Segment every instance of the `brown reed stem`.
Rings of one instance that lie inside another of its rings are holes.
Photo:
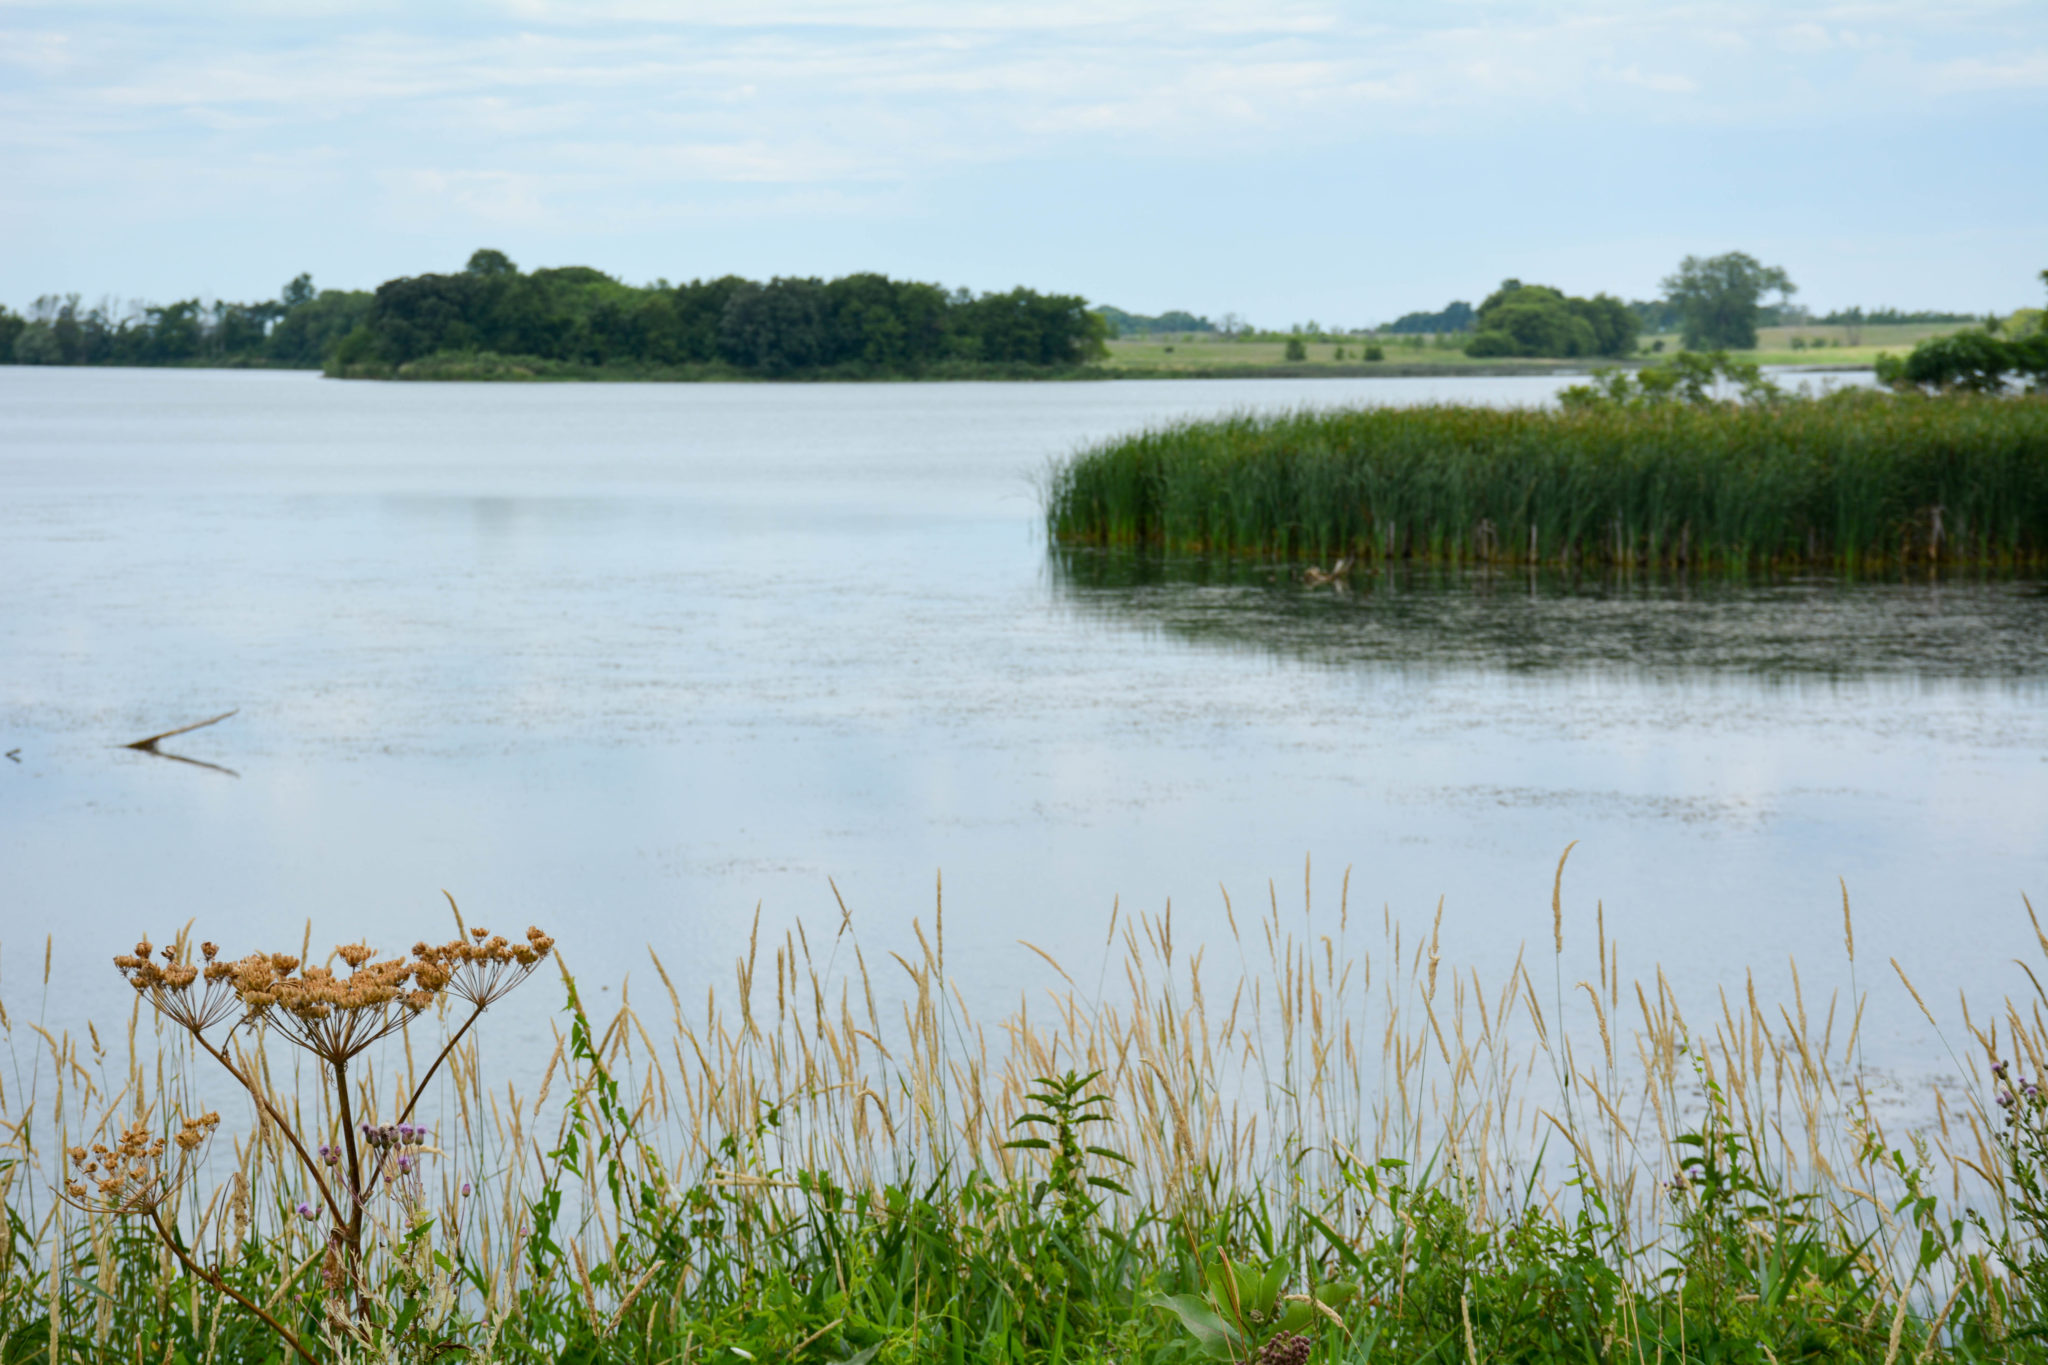
[[[327,1182],[322,1175],[320,1166],[306,1150],[293,1125],[288,1122],[254,1080],[253,1074],[245,1074],[229,1059],[224,1050],[215,1049],[199,1032],[188,1029],[199,1045],[238,1081],[288,1141],[312,1177],[314,1184],[337,1222],[343,1221],[344,1215]]]
[[[485,1006],[477,1005],[471,1014],[451,1037],[418,1083],[403,1110],[394,1121],[401,1124],[407,1122],[433,1076],[463,1036],[483,1012]]]
[[[356,1283],[356,1270],[361,1260],[361,1228],[366,1202],[366,1192],[363,1187],[346,1072],[347,1061],[346,1057],[336,1057],[332,1062],[343,1139],[347,1156],[352,1203],[350,1214],[345,1224],[346,1277],[349,1283]]]

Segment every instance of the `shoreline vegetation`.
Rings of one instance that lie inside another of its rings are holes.
[[[1097,444],[1053,468],[1046,489],[1046,528],[1055,543],[1359,565],[1383,561],[1753,569],[1806,565],[1853,572],[1898,565],[2037,566],[2048,561],[2048,398],[1847,391],[1816,398],[1782,396],[1754,368],[1721,358],[1719,371],[1707,360],[1621,373],[1566,391],[1561,410],[1443,406],[1304,412],[1173,423]],[[1732,373],[1754,401],[1715,401],[1712,384],[1729,385]]]
[[[1557,375],[1582,376],[1594,372],[1584,361],[1539,359],[1379,361],[1235,361],[1226,355],[1194,364],[1097,363],[1047,367],[1021,362],[940,361],[913,373],[878,370],[853,363],[770,376],[723,364],[661,365],[627,362],[592,364],[526,355],[439,351],[398,366],[330,364],[325,373],[332,378],[406,381],[519,382],[790,382],[794,383],[1018,381],[1073,382],[1162,379],[1394,378]],[[1814,374],[1866,371],[1872,366],[1851,361],[1840,364],[1802,364],[1792,368]],[[1629,366],[1647,361],[1637,358],[1608,364]]]
[[[277,299],[245,304],[191,299],[160,307],[45,295],[23,316],[0,307],[0,364],[317,369],[341,379],[660,382],[1171,379],[1579,374],[1594,364],[1641,365],[1670,350],[1741,349],[1762,364],[1846,370],[1878,366],[1888,347],[1956,334],[1966,315],[1852,310],[1817,319],[1789,304],[1790,280],[1740,254],[1687,262],[1666,284],[1672,298],[1625,303],[1604,293],[1585,298],[1510,278],[1475,310],[1465,303],[1375,327],[1330,330],[1312,321],[1281,331],[1259,330],[1228,314],[1221,326],[1182,311],[1146,318],[1073,296],[1023,288],[981,294],[867,272],[829,280],[780,276],[764,283],[737,277],[630,285],[584,265],[522,271],[500,251],[478,250],[461,271],[390,279],[373,291],[316,290],[308,274],[292,279]],[[2039,310],[2020,310],[2006,324],[2039,328]],[[1767,288],[1785,296],[1773,306],[1760,302]]]
[[[1239,1361],[1270,1365],[2025,1363],[2048,1356],[2047,1033],[2023,972],[1935,1015],[1904,967],[1860,961],[1846,887],[1841,958],[1706,991],[1624,971],[1621,946],[1565,892],[1560,860],[1547,921],[1498,980],[1442,958],[1442,911],[1419,932],[1303,880],[1297,906],[1223,907],[1231,930],[1209,953],[1177,940],[1173,915],[1111,911],[1099,963],[1062,964],[1026,942],[1019,960],[1049,969],[1050,997],[974,1003],[948,973],[945,904],[895,947],[863,939],[859,921],[754,933],[724,986],[677,984],[665,963],[608,1017],[562,968],[563,1009],[543,1077],[508,1085],[485,1007],[535,967],[461,963],[462,943],[389,956],[349,944],[329,964],[176,940],[115,961],[139,985],[134,1023],[76,1038],[35,1024],[34,981],[12,980],[0,1026],[11,1060],[0,1096],[0,1357],[12,1364],[484,1359],[502,1365],[748,1360],[874,1365]],[[1954,1059],[1899,1115],[1899,1076],[1865,1062],[1863,1034],[1878,1022]],[[283,1066],[286,1041],[354,1064]]]

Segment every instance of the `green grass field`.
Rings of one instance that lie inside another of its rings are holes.
[[[1473,359],[1458,349],[1440,349],[1430,339],[1399,337],[1333,339],[1308,342],[1306,361],[1287,362],[1284,339],[1233,339],[1216,334],[1184,333],[1112,339],[1105,369],[1170,373],[1274,369],[1288,374],[1335,375],[1577,372],[1618,361],[1545,359]],[[1901,324],[1895,325],[1777,327],[1760,330],[1758,350],[1742,357],[1763,364],[1855,369],[1871,368],[1880,352],[1904,353],[1920,340],[1961,330],[1961,324]],[[1677,334],[1642,337],[1645,349],[1661,341],[1666,354],[1680,348]],[[1361,352],[1368,344],[1379,344],[1386,358],[1379,362],[1362,361]],[[1794,350],[1794,337],[1807,344]]]

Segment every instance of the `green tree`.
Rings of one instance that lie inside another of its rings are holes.
[[[338,342],[366,319],[373,297],[366,291],[323,290],[312,298],[289,308],[268,335],[265,350],[272,364],[311,368],[319,366]]]
[[[720,357],[733,365],[777,375],[814,367],[822,362],[826,348],[825,287],[818,279],[778,277],[765,286],[751,283],[730,295],[719,325],[717,346]]]
[[[1471,356],[1518,356],[1579,357],[1628,355],[1635,349],[1638,326],[1637,316],[1621,301],[1603,293],[1590,299],[1571,297],[1550,286],[1527,284],[1511,278],[1484,301],[1475,316],[1475,331],[1465,350]]]
[[[1298,362],[1307,360],[1306,348],[1301,335],[1290,336],[1286,344],[1284,354],[1285,361]]]
[[[465,268],[465,274],[490,278],[518,275],[517,266],[501,251],[493,249],[479,249],[472,254]]]
[[[1754,349],[1757,343],[1756,330],[1764,294],[1776,292],[1783,301],[1797,291],[1783,267],[1765,266],[1745,252],[1732,252],[1710,258],[1685,256],[1676,272],[1661,282],[1667,298],[1681,315],[1684,346],[1694,350],[1727,349]]]

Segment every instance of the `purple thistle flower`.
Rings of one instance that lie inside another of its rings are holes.
[[[1991,1074],[1996,1078],[2003,1079],[2007,1070],[2007,1063],[2003,1060],[1999,1060],[1992,1065],[1991,1070]]]
[[[318,1212],[314,1205],[309,1202],[301,1202],[296,1207],[296,1211],[301,1218],[310,1221],[318,1217]]]
[[[460,1193],[462,1197],[466,1198],[470,1196],[472,1192],[472,1186],[470,1182],[464,1181],[460,1188]]]
[[[2001,1087],[1997,1093],[1997,1104],[2002,1108],[2010,1106],[2013,1102],[2013,1096],[2010,1090]]]

